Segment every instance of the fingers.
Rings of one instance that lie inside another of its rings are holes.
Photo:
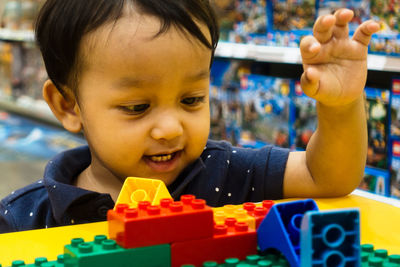
[[[336,19],[336,21],[335,25],[341,27],[347,26],[347,25],[352,19],[354,15],[354,13],[353,11],[349,9],[342,8],[335,11],[334,15]]]
[[[354,34],[352,39],[366,46],[368,46],[369,43],[371,39],[372,34],[378,31],[379,29],[379,24],[374,21],[370,20],[363,23],[359,26]]]
[[[313,34],[316,39],[321,43],[325,43],[329,41],[332,37],[333,31],[333,27],[331,27],[335,24],[336,18],[332,15],[326,15],[318,18],[314,25],[313,30]]]
[[[316,56],[319,52],[321,48],[321,44],[318,41],[314,36],[307,36],[303,38],[300,43],[300,49],[301,55],[304,61],[305,60],[310,59]]]
[[[310,97],[316,98],[317,95],[319,90],[320,78],[320,74],[316,69],[309,67],[304,71],[304,72],[301,77],[301,86],[305,94]]]
[[[354,15],[353,11],[346,9],[339,9],[332,15],[327,15],[319,17],[315,23],[313,30],[313,34],[318,41],[323,44],[327,42],[334,36],[337,38],[344,38],[348,37],[349,31],[348,24],[352,19]]]
[[[352,19],[354,15],[353,11],[352,11],[348,9],[338,9],[334,14],[334,15],[336,19],[335,25],[336,27],[334,28],[333,35],[337,38],[348,38],[349,34],[349,29],[348,24]]]

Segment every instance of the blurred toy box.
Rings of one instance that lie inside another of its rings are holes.
[[[289,134],[290,94],[291,80],[267,76],[250,74],[242,76],[240,90],[240,104],[243,116],[242,131],[243,135],[239,143],[244,146],[251,142],[263,143],[277,145],[283,147],[289,147]]]
[[[42,99],[42,94],[40,89],[43,85],[48,76],[39,50],[32,42],[15,42],[9,43],[0,41],[0,94],[3,98],[12,99],[14,100],[21,96],[28,96],[33,99]]]
[[[369,53],[372,54],[384,55],[393,56],[400,56],[400,37],[398,33],[377,33],[372,36],[369,48]]]
[[[400,1],[396,0],[371,0],[370,6],[371,18],[376,21],[380,24],[380,31],[376,34],[374,34],[371,41],[369,53],[376,54],[395,56],[400,56],[400,46],[399,31],[400,19],[399,15],[400,7]]]
[[[349,30],[354,31],[362,22],[367,21],[370,17],[370,0],[319,0],[317,3],[317,12],[318,16],[324,16],[322,15],[333,14],[337,10],[341,8],[347,8],[353,11],[354,15],[353,19],[349,22]]]
[[[392,91],[390,104],[391,108],[391,122],[390,127],[391,149],[391,189],[390,196],[400,199],[400,79],[396,78],[392,80]]]
[[[360,189],[384,196],[388,196],[390,191],[390,178],[389,171],[387,170],[380,169],[368,167],[365,170],[363,179],[359,185],[359,189]]]
[[[315,0],[296,0],[292,1],[280,0],[273,0],[269,1],[268,10],[268,17],[271,24],[273,30],[285,31],[300,30],[312,29],[316,15]]]
[[[388,169],[388,146],[389,122],[390,110],[389,105],[390,91],[381,89],[367,87],[365,89],[367,100],[366,105],[368,128],[368,142],[367,165],[373,167],[384,169]]]
[[[11,30],[33,30],[33,26],[35,18],[37,15],[41,6],[44,2],[44,0],[2,0],[0,3],[1,28],[5,28]]]
[[[399,33],[400,19],[399,15],[400,7],[400,2],[397,0],[371,0],[370,7],[371,18],[376,21],[380,24],[380,33]]]
[[[250,73],[250,67],[251,63],[246,61],[238,60],[216,59],[213,63],[210,78],[210,119],[211,123],[210,134],[210,138],[229,140],[232,144],[236,145],[239,141],[242,124],[242,110],[240,104],[240,97],[239,93],[241,77]]]
[[[220,41],[227,41],[237,43],[247,43],[264,44],[267,30],[267,19],[266,10],[267,0],[213,0],[212,4],[217,15],[220,27]]]
[[[296,150],[305,150],[310,139],[317,126],[317,122],[316,101],[309,97],[304,94],[301,88],[300,82],[296,81],[295,83],[293,100],[294,110],[294,122],[292,123],[293,141],[291,149]]]

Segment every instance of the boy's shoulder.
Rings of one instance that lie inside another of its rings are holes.
[[[48,195],[42,179],[41,179],[20,189],[14,191],[0,201],[0,233],[21,230],[28,230],[33,228],[25,225],[25,224],[29,225],[43,214],[43,207],[46,206],[46,210],[49,206]],[[40,215],[39,217],[38,211],[40,211]]]
[[[257,157],[261,155],[270,154],[270,152],[273,156],[280,155],[278,156],[288,157],[289,149],[276,146],[272,145],[265,145],[261,147],[257,148],[237,146],[232,145],[230,142],[223,140],[217,140],[219,141],[209,139],[205,148],[202,155],[204,158],[204,156],[214,152],[218,154],[221,152],[225,154],[229,157],[235,156],[236,158],[240,158]]]
[[[205,149],[206,150],[218,150],[225,151],[233,147],[232,144],[224,140],[222,140],[216,141],[218,140],[213,140],[209,139],[207,142]]]
[[[16,202],[23,201],[28,201],[27,205],[34,197],[36,200],[39,195],[47,194],[47,192],[45,188],[43,179],[41,179],[37,181],[24,187],[14,191],[10,194],[1,200],[1,204],[5,207],[11,205]]]

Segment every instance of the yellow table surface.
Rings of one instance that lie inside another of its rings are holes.
[[[58,255],[63,253],[64,245],[69,243],[72,238],[81,237],[88,241],[92,241],[95,235],[99,234],[103,234],[107,235],[107,222],[102,222],[98,223],[94,223],[60,227],[4,234],[0,234],[0,263],[4,266],[10,266],[12,261],[19,259],[24,260],[26,264],[33,264],[35,257],[46,257],[51,261],[55,260]],[[342,198],[322,199],[315,199],[320,210],[326,210],[346,208],[359,208],[361,216],[361,244],[370,243],[377,248],[383,248],[388,250],[390,254],[400,254],[400,208],[356,195],[351,195]],[[292,201],[290,199],[286,199],[278,202]]]

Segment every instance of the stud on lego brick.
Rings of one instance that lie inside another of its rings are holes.
[[[14,260],[12,263],[11,267],[25,266],[25,262],[22,260]]]
[[[109,210],[108,215],[108,219],[109,237],[116,240],[118,244],[126,248],[138,247],[169,243],[187,240],[212,237],[213,233],[213,213],[211,208],[206,205],[204,200],[200,199],[195,199],[194,195],[185,195],[181,197],[181,201],[173,201],[169,199],[162,200],[160,206],[149,205],[149,202],[139,202],[138,208],[130,208],[125,204],[117,205],[115,210]]]
[[[249,215],[255,218],[255,229],[258,229],[259,226],[269,211],[270,209],[274,204],[275,203],[271,200],[264,200],[261,205],[261,206],[251,202],[247,202],[242,205]]]
[[[216,224],[224,224],[227,217],[228,218],[235,218],[236,220],[240,222],[244,222],[248,223],[249,227],[253,229],[256,229],[256,221],[254,217],[254,216],[249,215],[247,210],[243,208],[243,205],[224,205],[223,207],[213,208],[214,214],[214,220]]]
[[[90,242],[85,242],[80,238],[73,239],[70,244],[64,247],[64,253],[66,257],[64,258],[65,266],[72,267],[90,267],[94,266],[98,267],[121,266],[129,267],[127,266],[170,266],[170,247],[168,244],[130,249],[126,249],[118,245],[115,240],[105,239],[104,236],[96,236],[94,241]]]
[[[115,205],[124,203],[127,204],[132,208],[136,208],[140,200],[141,201],[149,201],[153,205],[159,205],[161,199],[168,198],[172,198],[168,190],[163,181],[155,179],[140,178],[128,177],[125,181],[122,188]]]
[[[36,257],[33,264],[24,265],[24,266],[29,267],[51,267],[49,266],[58,267],[71,267],[73,266],[64,265],[64,260],[63,262],[64,256],[64,254],[62,254],[57,256],[57,260],[55,261],[47,261],[49,260],[45,257]]]
[[[400,255],[395,254],[389,255],[388,251],[385,249],[377,249],[375,250],[373,245],[371,244],[364,244],[362,245],[361,246],[361,267],[381,266],[386,267],[400,267]]]
[[[265,218],[261,223],[257,231],[258,240],[258,244],[261,251],[272,248],[279,250],[286,258],[292,267],[300,266],[300,248],[299,244],[300,236],[300,225],[302,216],[308,211],[317,211],[318,209],[317,205],[313,199],[307,199],[309,200],[304,200],[281,203],[273,205]]]
[[[301,245],[300,262],[302,267],[319,266],[349,266],[360,266],[360,225],[359,210],[355,209],[344,209],[342,210],[314,211],[305,212],[301,224]]]

